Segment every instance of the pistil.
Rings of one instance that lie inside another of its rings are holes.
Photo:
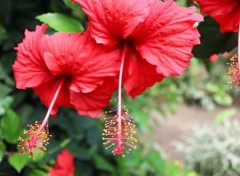
[[[19,146],[23,149],[19,152],[22,153],[29,152],[29,155],[32,156],[35,149],[38,153],[42,154],[49,142],[49,138],[50,136],[48,128],[48,120],[50,116],[50,114],[53,108],[58,96],[61,89],[63,85],[64,79],[65,78],[62,78],[59,83],[56,91],[54,95],[48,110],[46,115],[45,115],[44,119],[41,124],[37,121],[36,121],[34,125],[28,125],[29,129],[28,130],[24,130],[23,134],[27,135],[27,138],[25,138],[19,137]]]
[[[117,139],[118,139],[117,143],[117,147],[115,147],[114,152],[114,154],[121,154],[123,153],[122,146],[122,101],[121,97],[122,97],[121,93],[122,85],[122,79],[124,64],[126,53],[126,45],[125,43],[123,50],[121,59],[120,72],[119,76],[118,91],[118,107],[117,111],[118,121]]]
[[[127,49],[127,45],[125,44],[122,52],[120,69],[118,87],[118,101],[116,115],[111,118],[106,117],[105,128],[103,134],[103,140],[105,141],[104,144],[109,146],[105,147],[107,149],[114,146],[113,153],[115,155],[117,155],[122,154],[124,157],[124,152],[125,150],[128,154],[130,150],[131,152],[131,148],[136,148],[135,144],[137,141],[135,137],[133,136],[136,134],[134,121],[133,120],[131,116],[129,115],[128,111],[122,102],[122,79],[124,67],[124,65]],[[111,111],[109,112],[114,112],[115,110]]]

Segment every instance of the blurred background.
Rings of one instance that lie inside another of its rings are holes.
[[[27,154],[20,154],[17,145],[17,140],[27,125],[43,118],[46,113],[46,109],[32,90],[16,90],[11,66],[17,57],[13,48],[23,39],[25,29],[34,30],[36,25],[45,22],[50,26],[49,33],[56,31],[63,31],[70,32],[83,30],[87,23],[87,18],[79,6],[71,4],[69,0],[0,0],[0,175],[13,176],[17,175],[26,176],[45,176],[56,162],[56,157],[63,149],[67,149],[74,156],[75,176],[90,176],[94,175],[105,176],[111,175],[116,176],[226,176],[240,176],[240,170],[240,132],[239,113],[240,97],[237,88],[230,89],[228,84],[227,63],[237,50],[237,33],[221,33],[217,22],[208,16],[204,16],[204,21],[197,26],[201,34],[201,45],[196,46],[193,51],[194,57],[188,70],[180,77],[167,78],[160,83],[156,84],[142,95],[133,100],[128,97],[124,97],[124,101],[136,122],[138,135],[138,148],[125,157],[119,156],[112,156],[111,150],[105,150],[101,138],[104,123],[103,118],[106,114],[102,113],[96,120],[88,117],[81,117],[72,109],[62,108],[56,119],[50,119],[49,128],[52,135],[47,151],[43,156],[36,156],[35,159],[29,158]],[[175,0],[184,7],[197,5],[186,0]],[[113,95],[112,101],[113,107],[116,102]]]

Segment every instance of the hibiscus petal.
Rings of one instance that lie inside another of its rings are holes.
[[[152,3],[149,15],[144,22],[139,25],[137,29],[133,32],[132,37],[135,45],[139,51],[142,57],[152,64],[157,66],[157,72],[162,75],[167,76],[174,76],[181,75],[183,71],[187,68],[190,62],[189,60],[192,56],[191,51],[195,45],[200,43],[199,38],[199,34],[196,28],[193,28],[194,23],[203,20],[202,16],[198,15],[193,15],[197,8],[193,7],[189,8],[185,8],[181,7],[172,0],[169,0],[165,2],[162,2],[158,0],[152,0]]]
[[[67,170],[71,168],[72,167],[74,167],[74,159],[72,155],[70,154],[68,150],[63,150],[57,157],[57,165],[63,169]]]
[[[49,172],[50,176],[66,176],[68,173],[68,169],[67,171],[63,169],[59,168],[53,168],[49,170]]]
[[[108,52],[105,47],[96,43],[91,37],[89,33],[85,32],[84,34],[74,34],[58,33],[48,37],[47,40],[46,51],[44,55],[44,59],[47,66],[53,75],[67,75],[71,78],[71,82],[70,90],[77,92],[84,92],[82,93],[90,92],[97,88],[97,87],[103,83],[103,78],[106,77],[115,76],[119,71],[119,66],[120,64],[118,59],[120,54],[118,51],[114,51]]]
[[[220,28],[221,32],[225,32],[230,31],[238,32],[238,28],[240,16],[240,1],[238,0],[213,0],[209,1],[205,0],[195,0],[199,3],[200,9],[202,14],[207,14],[212,17],[216,19],[220,24]]]
[[[24,89],[38,86],[42,83],[44,83],[49,80],[49,76],[51,75],[46,66],[42,58],[43,54],[43,46],[45,43],[44,37],[44,33],[47,27],[47,25],[43,24],[42,26],[38,26],[36,27],[36,31],[32,32],[26,30],[25,33],[25,38],[24,38],[22,43],[21,43],[15,48],[17,51],[17,59],[13,65],[12,67],[14,72],[14,74],[16,81],[16,87],[20,89]]]
[[[143,22],[145,18],[149,13],[150,1],[148,0],[89,0],[72,0],[72,1],[80,4],[87,15],[89,19],[89,23],[88,27],[90,28],[92,36],[96,41],[97,43],[101,43],[105,45],[114,46],[123,38],[125,38],[136,28],[139,23]]]
[[[138,95],[143,93],[146,89],[147,88],[152,86],[157,82],[161,81],[164,77],[156,71],[156,66],[149,64],[146,60],[141,58],[141,56],[139,56],[137,52],[132,49],[128,51],[126,58],[123,77],[126,84],[126,93],[129,94],[133,98]]]
[[[60,82],[60,79],[52,77],[52,79],[45,83],[40,85],[40,86],[33,88],[35,93],[40,97],[40,99],[44,104],[47,108],[49,108]],[[69,80],[65,80],[62,87],[61,88],[55,103],[51,112],[51,115],[55,116],[60,106],[68,107],[72,107],[72,105],[70,103],[70,99],[69,90],[70,82]]]
[[[57,157],[57,161],[53,168],[49,170],[49,174],[52,176],[74,176],[74,169],[75,171],[74,163],[74,159],[72,155],[67,151],[69,150],[63,150]]]
[[[47,42],[45,47],[44,60],[48,68],[51,72],[54,75],[75,74],[77,69],[79,69],[79,65],[76,65],[78,55],[81,55],[81,50],[79,50],[79,46],[81,43],[81,33],[77,34],[78,33],[70,34],[64,33],[60,32],[62,33],[56,33],[50,36],[46,36],[46,40]]]
[[[109,78],[104,81],[103,85],[102,85],[93,91],[89,93],[77,93],[72,91],[70,92],[71,102],[74,106],[80,115],[87,115],[93,117],[95,117],[100,114],[103,108],[109,105],[110,97],[111,99],[112,94],[117,88],[116,80],[112,79],[114,78]]]

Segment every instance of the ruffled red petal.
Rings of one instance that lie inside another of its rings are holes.
[[[12,66],[16,82],[16,87],[20,89],[24,89],[38,86],[43,83],[47,82],[51,76],[51,74],[45,64],[42,58],[43,58],[44,50],[43,48],[45,44],[44,35],[44,33],[47,27],[47,25],[43,24],[42,26],[38,26],[36,27],[36,31],[32,32],[26,30],[25,33],[25,37],[22,43],[21,43],[15,48],[17,51],[17,59],[13,65],[14,66]]]
[[[137,51],[134,51],[134,49],[129,49],[127,53],[125,62],[124,73],[123,77],[126,84],[126,93],[130,95],[133,98],[138,95],[143,93],[146,89],[147,88],[152,86],[157,82],[161,81],[164,77],[164,76],[156,72],[156,65],[152,65],[138,55]]]
[[[68,169],[69,168],[74,168],[74,159],[72,155],[70,154],[68,150],[64,150],[58,155],[57,160],[57,165],[60,167]]]
[[[58,33],[48,37],[47,42],[48,44],[44,55],[44,59],[47,66],[53,75],[68,75],[71,80],[71,85],[70,90],[77,92],[81,92],[85,93],[90,92],[97,88],[97,87],[103,83],[104,77],[114,76],[118,73],[119,69],[119,62],[118,58],[120,53],[117,51],[107,52],[106,48],[98,44],[93,40],[88,32],[85,32],[83,35],[79,34],[74,34]]]
[[[143,22],[145,18],[149,13],[150,1],[148,0],[107,0],[103,1],[99,0],[95,1],[91,0],[72,0],[72,1],[80,4],[85,12],[88,16],[89,20],[88,28],[90,29],[92,37],[96,40],[96,42],[111,46],[115,46],[122,39],[127,37],[136,28],[139,23]]]
[[[50,71],[54,76],[65,75],[74,76],[72,75],[76,74],[78,69],[79,69],[78,61],[78,55],[81,55],[81,50],[79,50],[79,46],[82,42],[81,38],[82,34],[80,33],[76,33],[70,34],[64,33],[60,32],[62,33],[56,33],[50,36],[46,36],[46,43],[44,53],[44,60],[46,65]]]
[[[57,157],[57,161],[53,168],[49,170],[49,174],[52,176],[74,176],[74,169],[75,171],[74,163],[74,159],[72,155],[67,151],[69,150],[63,150]]]
[[[115,79],[113,78],[107,78],[101,87],[100,85],[98,88],[91,92],[87,93],[77,93],[73,91],[70,92],[71,102],[80,115],[87,115],[93,117],[95,117],[101,113],[103,108],[109,105],[109,102],[113,92],[117,89],[117,83]]]
[[[151,64],[157,66],[157,71],[160,75],[167,76],[177,76],[182,74],[185,69],[189,66],[190,60],[188,59],[192,57],[191,52],[194,46],[200,43],[199,39],[200,35],[197,30],[197,29],[192,26],[196,23],[203,20],[202,15],[194,15],[196,7],[186,8],[181,7],[172,0],[164,2],[157,0],[152,0],[152,3],[149,15],[147,17],[144,22],[139,25],[133,33],[130,38],[133,38],[134,43],[141,56],[145,59]]]
[[[121,53],[117,50],[113,50],[109,52],[109,49],[103,46],[98,44],[93,40],[88,31],[87,31],[83,34],[82,38],[81,43],[82,44],[78,45],[79,49],[79,53],[82,53],[78,55],[79,65],[78,75],[74,78],[73,83],[71,87],[71,90],[78,92],[87,93],[94,90],[96,87],[104,83],[103,82],[104,78],[109,77],[116,76],[119,72],[120,66],[120,62],[119,58]]]
[[[225,32],[230,31],[238,32],[238,28],[240,21],[240,1],[238,0],[195,0],[199,3],[200,9],[202,14],[207,14],[212,17],[218,22],[220,23],[220,28],[221,32]]]

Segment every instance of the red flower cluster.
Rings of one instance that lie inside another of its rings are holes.
[[[126,108],[122,105],[121,92],[123,85],[126,85],[126,93],[133,97],[143,93],[147,88],[169,76],[180,76],[188,66],[190,62],[192,48],[199,43],[199,34],[194,24],[203,20],[201,15],[195,15],[196,7],[185,8],[181,7],[172,0],[168,0],[164,2],[156,0],[72,0],[72,1],[82,6],[89,18],[88,29],[82,34],[73,34],[57,33],[53,35],[44,35],[46,25],[37,28],[35,32],[30,32],[26,31],[24,40],[16,49],[18,52],[16,61],[13,66],[14,73],[17,84],[17,88],[23,89],[32,88],[42,101],[49,109],[47,114],[42,124],[37,123],[24,132],[30,136],[27,140],[20,138],[23,150],[32,152],[33,149],[43,146],[43,141],[48,141],[47,121],[50,114],[55,115],[59,106],[69,107],[73,107],[82,115],[89,115],[94,117],[107,105],[112,94],[117,88],[117,80],[118,82],[118,103],[116,115],[108,119],[105,126],[105,144],[109,144],[114,147],[113,154],[123,154],[125,150],[131,150],[128,148],[135,148],[134,142],[137,140],[132,136],[135,134],[134,123]]]
[[[48,171],[48,173],[52,176],[74,176],[74,169],[75,171],[74,163],[74,159],[72,155],[70,154],[68,150],[64,150],[57,156],[57,160],[56,163],[53,168]]]

